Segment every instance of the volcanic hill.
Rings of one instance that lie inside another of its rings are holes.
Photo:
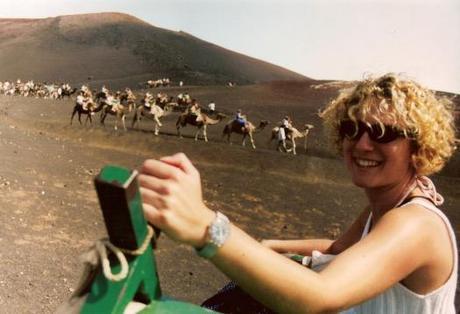
[[[62,16],[39,19],[0,19],[0,80],[31,79],[39,81],[68,81],[72,83],[86,82],[90,78],[92,82],[123,86],[134,86],[149,79],[168,77],[174,81],[183,80],[189,85],[233,83],[246,84],[276,80],[308,80],[308,78],[275,65],[231,51],[202,40],[182,31],[176,32],[153,26],[133,16],[119,13],[97,13]]]

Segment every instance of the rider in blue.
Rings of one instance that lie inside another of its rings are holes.
[[[245,128],[247,123],[246,116],[244,115],[242,115],[242,113],[241,109],[238,109],[236,114],[235,121],[240,125],[243,132],[244,132],[244,128]]]

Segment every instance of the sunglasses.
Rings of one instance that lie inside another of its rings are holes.
[[[393,126],[384,125],[384,129],[383,130],[379,124],[368,125],[361,121],[356,122],[349,120],[343,120],[340,124],[339,129],[339,133],[342,138],[346,138],[350,140],[356,140],[360,139],[362,135],[366,132],[371,140],[377,143],[388,143],[393,141],[399,138],[403,138],[408,136],[403,131]]]

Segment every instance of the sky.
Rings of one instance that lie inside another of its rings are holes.
[[[175,31],[184,31],[199,38],[231,50],[275,64],[315,79],[358,80],[367,75],[379,75],[389,72],[401,73],[432,89],[460,93],[460,0],[219,0],[13,0],[0,0],[0,18],[38,18],[72,14],[103,12],[121,12],[135,16],[155,26]]]

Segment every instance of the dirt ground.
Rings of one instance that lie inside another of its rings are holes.
[[[93,184],[93,178],[105,164],[115,164],[135,169],[147,158],[183,151],[192,159],[202,173],[204,196],[209,206],[227,214],[232,221],[257,238],[335,237],[349,225],[352,218],[366,202],[361,192],[352,186],[340,161],[321,149],[323,143],[317,139],[311,139],[308,155],[302,151],[296,156],[281,154],[268,145],[269,128],[256,136],[257,150],[239,145],[240,137],[235,136],[233,145],[228,145],[219,137],[224,124],[210,127],[208,143],[193,141],[193,129],[187,127],[184,131],[185,137],[180,139],[175,135],[174,124],[177,114],[166,117],[161,134],[155,138],[150,124],[144,121],[139,130],[113,131],[113,118],[109,118],[105,128],[94,122],[92,126],[81,126],[77,123],[69,124],[73,100],[58,101],[29,98],[0,96],[0,148],[2,155],[0,166],[0,220],[3,226],[0,230],[0,258],[2,262],[0,281],[0,313],[51,313],[70,296],[78,281],[82,268],[78,258],[95,240],[105,236],[106,232]],[[190,248],[173,242],[165,237],[161,237],[156,255],[162,289],[165,294],[183,300],[199,303],[217,291],[228,280],[211,265],[197,256]],[[306,105],[302,94],[286,96],[289,104],[281,108],[275,103],[265,103],[262,99],[248,104],[249,94],[257,100],[264,92],[242,86],[235,96],[228,95],[228,90],[198,88],[193,91],[204,103],[213,99],[230,113],[238,107],[246,108],[255,120],[268,116],[272,123],[287,113],[295,114],[299,122],[313,122],[318,128],[312,108],[329,98],[328,94],[319,95],[310,107]],[[446,199],[445,210],[458,234],[460,215],[457,210],[460,198],[458,177],[436,176],[434,180]],[[272,88],[271,93],[283,93]]]

